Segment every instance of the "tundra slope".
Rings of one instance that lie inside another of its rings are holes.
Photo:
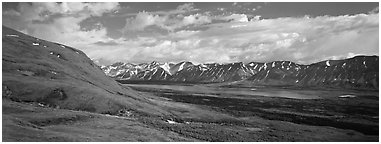
[[[247,85],[264,85],[273,86],[282,85],[304,87],[331,87],[338,88],[361,89],[378,89],[379,75],[378,60],[378,56],[357,56],[352,58],[341,60],[328,60],[308,65],[302,65],[287,61],[277,61],[265,63],[252,62],[245,64],[241,62],[237,63],[220,64],[216,63],[195,65],[190,62],[181,62],[177,64],[167,63],[161,64],[157,62],[138,64],[124,63],[120,62],[107,66],[102,66],[102,70],[109,76],[121,81],[135,80],[150,81],[188,82],[195,83],[207,83],[230,82],[241,81]]]
[[[46,105],[68,109],[73,109],[101,113],[113,113],[121,109],[129,109],[138,110],[137,107],[140,107],[139,111],[160,114],[160,110],[156,108],[143,96],[127,87],[123,87],[112,79],[106,76],[97,65],[94,64],[83,52],[65,45],[50,42],[29,36],[3,26],[2,36],[3,40],[2,56],[3,72],[2,86],[6,93],[3,97],[16,101],[37,102]]]

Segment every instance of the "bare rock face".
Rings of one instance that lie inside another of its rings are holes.
[[[96,65],[81,51],[71,47],[64,45],[43,40],[29,36],[3,26],[2,39],[3,43],[2,52],[2,62],[3,66],[2,71],[3,98],[10,98],[13,100],[24,102],[34,102],[43,103],[46,105],[68,109],[89,111],[103,113],[116,113],[121,109],[130,109],[155,114],[163,113],[160,109],[155,107],[146,97],[126,87],[123,87],[114,80],[106,76],[100,68]]]

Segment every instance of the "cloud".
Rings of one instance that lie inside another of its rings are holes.
[[[87,53],[94,58],[104,58],[111,61],[122,61],[138,63],[143,62],[149,62],[154,60],[164,62],[177,62],[185,60],[192,61],[198,63],[217,62],[221,63],[242,61],[245,62],[255,61],[264,62],[278,60],[289,60],[303,64],[307,64],[327,59],[336,59],[361,54],[371,55],[378,54],[378,49],[379,45],[378,38],[378,14],[359,14],[357,15],[329,16],[288,18],[266,19],[247,21],[243,22],[237,21],[233,21],[221,23],[212,23],[203,26],[208,28],[204,30],[180,30],[176,32],[172,32],[167,35],[155,36],[138,37],[134,39],[126,39],[122,38],[116,41],[117,45],[91,48],[93,49]],[[181,23],[188,24],[187,22],[182,21],[176,24],[180,25]],[[154,26],[158,23],[148,22]],[[191,19],[189,23],[197,23]],[[175,27],[174,25],[167,25]]]
[[[197,9],[195,8],[193,3],[187,3],[177,6],[177,8],[173,10],[165,11],[158,11],[150,12],[150,13],[158,15],[169,15],[182,14],[198,11],[201,9]]]
[[[152,60],[167,61],[176,61],[187,60],[200,63],[205,62],[221,62],[219,63],[242,61],[246,62],[253,61],[259,61],[264,62],[278,60],[288,60],[297,62],[303,64],[307,64],[327,59],[347,58],[349,54],[354,55],[362,54],[371,55],[378,55],[379,42],[378,27],[378,14],[365,14],[334,16],[304,17],[299,17],[295,18],[291,17],[284,18],[255,20],[249,21],[241,21],[238,19],[245,16],[238,14],[233,14],[232,17],[236,19],[227,23],[213,23],[206,25],[207,29],[195,31],[183,30],[161,37],[154,43],[147,47],[141,47],[135,49],[142,49],[134,56],[129,59],[129,61],[148,61]]]
[[[145,12],[153,15],[164,16],[175,15],[190,14],[190,13],[199,11],[200,9],[195,8],[193,3],[187,3],[180,5],[175,9],[164,11],[141,11],[137,13],[131,13],[119,14],[118,17],[129,17],[138,15],[140,13]],[[119,13],[119,11],[115,11],[118,13]]]
[[[258,16],[242,14],[220,15],[214,16],[203,13],[189,13],[197,10],[192,3],[179,6],[174,10],[151,12],[141,12],[127,19],[123,31],[127,34],[136,35],[132,38],[122,37],[117,39],[113,39],[107,36],[107,29],[101,24],[97,29],[81,30],[80,23],[90,17],[105,16],[104,14],[113,12],[119,8],[118,3],[23,3],[15,10],[3,11],[3,20],[4,24],[40,38],[65,44],[81,49],[92,59],[102,59],[106,61],[120,61],[137,63],[155,61],[167,62],[192,61],[197,63],[214,62],[224,63],[241,61],[246,62],[255,61],[264,62],[278,60],[287,60],[307,64],[327,59],[335,59],[362,54],[369,55],[378,55],[379,39],[379,12],[372,12],[365,14],[335,16],[301,17],[287,17],[272,19],[262,19]],[[169,32],[157,34],[159,30]]]
[[[195,10],[194,5],[193,3],[185,3],[187,4],[179,5],[177,8],[177,10],[180,11],[186,11],[184,12]]]
[[[182,25],[184,26],[193,24],[198,25],[209,23],[211,23],[211,19],[207,16],[199,14],[194,14],[196,15],[190,15],[183,18]]]
[[[223,17],[221,18],[220,19],[228,21],[243,22],[247,22],[249,21],[247,15],[243,14],[231,14],[233,15]]]
[[[62,17],[55,19],[53,23],[41,24],[29,24],[26,32],[40,38],[45,39],[51,41],[58,42],[72,46],[84,49],[89,46],[86,46],[91,43],[95,43],[99,41],[107,41],[108,37],[106,36],[107,32],[103,26],[99,29],[95,29],[87,31],[82,31],[79,25],[80,21],[84,20],[87,17]]]
[[[158,15],[154,15],[147,12],[141,12],[137,14],[135,18],[127,18],[126,20],[126,24],[124,28],[125,30],[140,31],[149,26],[154,25],[158,25],[162,24],[165,20],[166,19],[165,17],[161,17]]]
[[[132,17],[126,18],[126,24],[123,30],[125,34],[131,31],[142,31],[146,28],[150,26],[155,26],[162,29],[169,31],[173,31],[187,26],[197,26],[210,23],[212,22],[212,18],[205,14],[196,13],[195,15],[190,13],[201,10],[195,8],[193,3],[186,3],[182,5],[179,5],[176,9],[172,10],[164,11],[159,11],[149,12],[143,11],[136,14]],[[130,16],[132,14],[127,14]]]
[[[205,15],[200,14],[188,15],[189,16],[172,17],[168,15],[162,16],[155,14],[154,14],[147,12],[139,12],[135,17],[126,19],[126,24],[124,28],[125,33],[126,32],[131,31],[141,31],[145,30],[146,27],[152,26],[156,26],[163,29],[170,31],[181,28],[187,26],[192,25],[196,26],[209,23],[212,21],[210,17]]]
[[[56,3],[46,2],[42,3],[38,2],[32,3],[19,3],[19,4],[16,10],[12,9],[3,12],[3,18],[5,18],[7,23],[15,23],[20,24],[24,31],[37,31],[32,28],[34,27],[38,27],[39,23],[44,26],[62,28],[66,30],[73,28],[73,30],[77,30],[78,26],[75,26],[83,20],[92,16],[100,16],[104,13],[110,12],[119,8],[118,3],[74,3],[70,2]],[[73,22],[67,22],[68,27],[64,27],[60,22],[64,22],[65,18],[70,18]],[[58,24],[60,26],[53,26]]]
[[[18,11],[12,9],[8,11],[5,11],[4,15],[20,16],[20,19],[27,21],[38,20],[42,21],[47,19],[50,15],[58,14],[67,15],[75,15],[79,14],[89,16],[101,16],[104,12],[109,12],[118,8],[119,3],[88,3],[66,2],[61,3],[47,2],[35,2],[33,3],[20,3],[18,6]]]
[[[75,47],[86,51],[91,48],[91,44],[101,41],[109,41],[110,39],[107,35],[106,27],[101,26],[97,29],[82,31],[81,29],[80,22],[92,16],[100,16],[105,13],[111,12],[119,8],[118,3],[40,3],[20,3],[16,10],[11,9],[2,14],[6,22],[5,25],[19,30],[31,35],[47,40],[61,43]]]
[[[114,41],[110,41],[106,42],[99,41],[93,44],[103,46],[113,45],[117,45],[119,44]]]
[[[377,7],[373,9],[368,13],[373,14],[379,13],[379,7]]]

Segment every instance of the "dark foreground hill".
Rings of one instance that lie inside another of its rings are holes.
[[[219,64],[215,63],[211,64],[203,64],[195,65],[189,62],[183,62],[176,64],[161,64],[156,62],[139,64],[121,63],[121,62],[111,65],[102,67],[103,71],[109,76],[114,78],[122,82],[135,81],[139,80],[144,81],[163,81],[172,82],[195,83],[216,83],[241,81],[246,85],[288,86],[307,87],[328,87],[354,89],[378,89],[379,68],[378,63],[378,56],[357,56],[352,58],[341,60],[328,60],[308,65],[302,65],[287,61],[277,61],[265,63],[252,62],[245,64],[241,62],[237,63]]]

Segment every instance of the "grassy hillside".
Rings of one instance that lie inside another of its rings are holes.
[[[3,44],[2,50],[3,54],[2,64],[3,80],[2,79],[3,96],[14,101],[31,102],[35,102],[54,107],[58,107],[66,109],[80,110],[101,113],[114,113],[122,109],[126,109],[159,115],[165,112],[156,107],[142,95],[128,88],[124,87],[105,75],[82,51],[60,44],[50,42],[29,36],[3,26],[2,38]]]

